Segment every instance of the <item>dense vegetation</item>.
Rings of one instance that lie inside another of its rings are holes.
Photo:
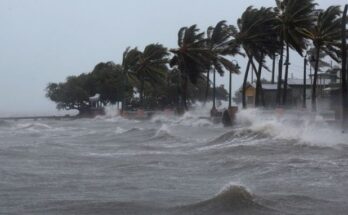
[[[157,74],[153,72],[150,77],[141,74],[128,73],[124,73],[123,66],[110,62],[97,64],[91,73],[68,77],[64,83],[50,83],[47,88],[47,96],[53,101],[57,103],[57,109],[73,110],[77,110],[82,114],[90,111],[89,97],[100,93],[100,100],[102,107],[111,104],[117,104],[125,102],[127,110],[139,108],[151,109],[152,110],[178,107],[180,103],[181,86],[179,85],[180,81],[180,72],[175,69],[170,69],[163,67],[157,70]],[[188,96],[188,100],[192,103],[199,101],[203,102],[206,98],[205,90],[207,81],[204,76],[197,80],[197,84],[188,83],[188,87],[187,92]],[[228,94],[223,86],[220,86],[215,89],[216,93],[216,98],[220,100],[226,100]],[[208,93],[208,99],[211,99],[214,90],[209,86]],[[127,49],[125,57],[130,52]]]
[[[315,112],[317,108],[316,95],[318,73],[323,60],[321,56],[326,55],[341,65],[341,87],[344,110],[348,104],[347,91],[347,47],[346,40],[348,36],[346,28],[347,21],[346,17],[347,9],[342,13],[340,6],[332,6],[326,9],[317,9],[318,5],[312,0],[275,0],[275,7],[267,8],[263,7],[259,8],[248,7],[237,21],[237,26],[229,25],[226,21],[222,21],[213,26],[208,28],[206,32],[202,31],[195,25],[179,29],[177,48],[168,49],[159,44],[149,44],[142,52],[136,48],[126,48],[120,65],[111,62],[98,64],[91,73],[81,75],[77,77],[69,77],[65,83],[50,83],[47,88],[47,97],[56,102],[58,108],[84,110],[89,108],[88,98],[99,92],[101,96],[101,101],[104,105],[122,102],[122,109],[139,107],[144,108],[152,108],[174,107],[184,109],[189,109],[189,103],[196,100],[205,101],[212,99],[214,110],[216,95],[224,99],[231,96],[231,91],[227,96],[225,89],[215,87],[216,73],[223,76],[226,72],[240,74],[238,63],[233,59],[236,55],[244,56],[247,60],[247,65],[245,69],[242,98],[243,107],[246,108],[245,91],[250,70],[256,74],[256,92],[255,107],[264,105],[262,87],[262,70],[270,70],[265,64],[268,59],[273,60],[272,77],[272,84],[274,82],[277,55],[279,59],[278,66],[277,96],[276,101],[277,105],[287,105],[287,92],[291,49],[295,51],[314,67],[314,73],[312,91],[312,108]]]

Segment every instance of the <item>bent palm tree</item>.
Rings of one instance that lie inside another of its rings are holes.
[[[238,29],[231,25],[231,31],[236,43],[240,44],[248,58],[248,62],[244,78],[242,94],[242,98],[243,108],[246,108],[246,98],[245,93],[247,84],[247,80],[249,72],[251,65],[255,71],[260,71],[257,74],[258,80],[261,76],[260,68],[264,67],[262,63],[265,56],[270,54],[270,53],[274,54],[276,49],[279,45],[274,29],[275,15],[271,8],[266,8],[256,9],[252,7],[248,7],[246,10],[238,20],[237,23]],[[254,59],[256,59],[262,66],[257,70],[254,64]],[[259,79],[258,84],[258,89],[262,91],[261,81]]]
[[[232,40],[230,27],[226,23],[226,21],[221,21],[214,27],[209,27],[207,35],[207,47],[211,54],[211,64],[209,70],[213,68],[213,105],[212,110],[215,111],[216,109],[216,102],[215,104],[216,98],[216,72],[223,76],[225,70],[229,71],[229,73],[234,73],[239,74],[240,72],[238,67],[231,61],[226,58],[226,56],[234,56],[237,54],[241,54],[239,50],[239,46],[234,42]]]
[[[136,75],[140,82],[140,87],[139,91],[140,95],[140,103],[144,106],[143,102],[144,98],[144,88],[146,79],[150,84],[154,84],[159,83],[164,79],[167,69],[166,64],[168,61],[167,56],[168,58],[168,53],[166,48],[159,44],[151,44],[146,46],[143,52],[140,53],[139,56],[136,68]]]
[[[132,48],[128,47],[124,52],[123,55],[121,67],[122,71],[122,79],[123,79],[122,83],[123,87],[122,100],[122,107],[121,111],[123,112],[125,110],[127,97],[128,97],[127,92],[127,87],[129,87],[129,83],[134,86],[137,81],[136,72],[135,74],[136,69],[139,59],[141,53],[139,52],[137,48],[130,49]]]
[[[317,78],[319,69],[320,55],[321,51],[323,51],[328,55],[335,61],[339,62],[340,51],[341,45],[341,23],[342,19],[340,17],[341,11],[339,6],[332,6],[324,11],[320,11],[316,19],[316,25],[309,29],[302,29],[303,34],[309,39],[313,42],[316,52],[315,66],[315,70],[312,89],[312,111],[315,112],[317,111],[316,91],[317,87]]]
[[[210,62],[212,57],[211,53],[205,46],[204,33],[199,32],[200,30],[194,25],[190,27],[184,27],[179,30],[178,37],[178,48],[169,50],[175,55],[170,62],[171,67],[177,66],[180,71],[181,75],[182,83],[182,104],[184,109],[188,110],[187,101],[187,93],[188,83],[189,79],[193,84],[196,84],[198,79],[202,74],[206,72],[209,67]]]
[[[306,47],[306,43],[303,36],[301,29],[313,27],[314,19],[314,13],[315,5],[314,0],[276,0],[277,7],[275,9],[277,16],[278,24],[277,28],[281,44],[280,52],[279,69],[277,91],[277,104],[281,106],[281,85],[283,72],[284,44],[286,49],[285,76],[284,80],[283,103],[285,104],[287,101],[287,84],[289,67],[290,48],[294,49],[297,52],[302,56],[302,52]]]

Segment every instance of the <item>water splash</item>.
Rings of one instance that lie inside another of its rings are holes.
[[[307,144],[325,146],[333,146],[347,143],[348,134],[342,134],[341,130],[329,125],[323,118],[306,112],[294,111],[285,113],[280,117],[276,111],[264,111],[256,109],[249,109],[247,110],[243,110],[238,113],[237,120],[239,124],[244,126],[245,129],[250,129],[251,131],[264,133],[276,139],[298,140],[302,145],[303,143]]]

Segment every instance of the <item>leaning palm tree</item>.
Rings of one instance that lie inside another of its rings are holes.
[[[144,88],[146,80],[149,84],[153,85],[157,84],[162,83],[167,71],[167,67],[168,59],[167,60],[168,54],[167,49],[163,46],[159,44],[151,44],[146,46],[143,52],[140,53],[136,68],[136,73],[137,77],[140,82],[139,92],[140,96],[140,102],[143,107],[144,105],[143,103],[144,99]]]
[[[196,25],[194,25],[190,27],[184,27],[179,30],[178,37],[178,48],[169,50],[175,55],[170,62],[170,66],[172,67],[176,66],[179,70],[181,74],[182,84],[182,105],[184,109],[188,109],[187,101],[187,97],[188,81],[190,81],[194,84],[196,84],[200,76],[208,70],[212,55],[210,51],[206,47],[206,43],[204,37],[204,33],[200,32]]]
[[[320,55],[321,51],[323,51],[328,55],[335,61],[339,62],[340,51],[341,45],[341,22],[342,20],[340,16],[342,12],[341,11],[339,6],[332,6],[327,9],[319,11],[316,20],[315,26],[309,29],[303,29],[301,30],[306,37],[312,41],[316,51],[315,68],[313,81],[312,92],[312,111],[315,112],[317,111],[316,93],[317,85],[317,78],[319,69]]]
[[[231,61],[225,58],[229,56],[234,56],[237,54],[241,54],[239,50],[239,46],[234,42],[232,42],[231,31],[230,27],[226,24],[226,21],[221,21],[214,27],[209,27],[207,33],[207,42],[206,42],[208,50],[211,52],[211,64],[208,70],[208,75],[211,68],[213,71],[213,104],[212,111],[216,111],[216,72],[223,76],[225,69],[230,73],[234,73],[239,74],[240,72],[238,67]],[[209,78],[209,75],[206,76]]]
[[[265,58],[268,57],[271,59],[276,55],[281,45],[278,39],[278,36],[275,30],[277,24],[277,20],[275,19],[276,15],[272,8],[267,8],[261,7],[258,11],[260,17],[263,17],[264,21],[262,23],[259,27],[261,32],[266,32],[266,34],[259,35],[259,41],[257,53],[259,53],[256,58],[255,58],[259,65],[257,73],[256,89],[255,102],[255,107],[258,107],[260,104],[260,99],[262,99],[263,106],[265,106],[264,94],[263,93],[261,79],[262,69],[265,68],[270,71],[265,64]]]
[[[122,85],[123,85],[122,106],[121,113],[125,110],[126,105],[126,101],[128,97],[127,92],[127,88],[129,88],[130,83],[133,87],[138,81],[136,75],[136,70],[137,66],[140,56],[141,52],[139,52],[137,48],[130,49],[132,48],[128,47],[124,52],[123,55],[121,67],[122,71],[122,80],[123,78]]]
[[[284,84],[283,99],[283,103],[286,104],[287,100],[287,92],[288,74],[290,62],[290,48],[295,49],[302,57],[302,53],[306,46],[306,42],[304,39],[301,29],[313,27],[314,19],[314,15],[315,5],[314,0],[276,0],[277,7],[274,9],[276,10],[278,23],[277,30],[279,34],[279,38],[281,43],[280,52],[279,69],[278,80],[277,89],[278,87],[276,101],[279,106],[282,102],[281,101],[281,91],[283,71],[284,51],[284,45],[286,49],[285,72]]]
[[[262,64],[261,68],[264,66],[262,62],[263,62],[265,56],[269,54],[271,49],[274,50],[274,48],[270,48],[271,46],[276,47],[279,45],[278,40],[273,38],[275,34],[274,27],[275,18],[272,9],[268,8],[257,9],[249,6],[246,10],[238,20],[237,23],[238,28],[231,26],[231,31],[236,43],[240,45],[243,49],[245,53],[248,58],[248,62],[244,77],[242,94],[242,98],[243,108],[246,108],[246,98],[245,93],[247,85],[247,81],[249,72],[251,65],[256,72],[261,70],[256,68],[254,61],[255,60]],[[258,89],[262,91],[261,81],[258,81]],[[257,76],[260,80],[261,73],[257,74]],[[274,39],[270,42],[271,37]]]
[[[307,58],[309,61],[311,67],[314,68],[315,68],[316,63],[316,59],[320,60],[319,61],[318,72],[323,72],[323,68],[327,68],[331,67],[331,64],[326,61],[325,58],[328,57],[328,56],[325,51],[321,50],[319,54],[319,58],[317,55],[317,51],[315,47],[310,47],[308,51],[306,52],[307,56]]]

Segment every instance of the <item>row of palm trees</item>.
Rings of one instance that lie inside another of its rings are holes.
[[[188,99],[188,90],[189,82],[196,84],[199,79],[207,79],[206,94],[206,101],[210,87],[209,73],[213,71],[213,109],[216,109],[215,104],[216,72],[223,76],[225,69],[231,73],[239,73],[239,67],[237,63],[229,60],[226,56],[233,56],[237,54],[241,54],[237,45],[232,45],[231,40],[231,35],[230,26],[226,25],[226,21],[221,21],[214,27],[209,27],[206,34],[199,31],[196,25],[186,28],[180,29],[178,36],[178,48],[168,50],[160,44],[151,44],[145,47],[144,51],[140,51],[136,48],[131,49],[127,48],[123,54],[122,67],[124,90],[130,85],[139,86],[140,103],[143,103],[145,85],[150,86],[165,82],[166,77],[175,74],[179,75],[178,81],[179,81],[182,93],[181,98],[181,107],[186,110],[189,108],[187,103]],[[122,103],[126,104],[126,97],[124,94]],[[232,91],[230,86],[229,96],[231,100]],[[169,70],[166,65],[169,64],[173,69]],[[171,52],[174,57],[169,58]],[[204,77],[206,73],[208,77]]]
[[[347,47],[343,43],[347,38],[347,34],[345,29],[346,21],[346,11],[342,17],[342,12],[339,6],[332,6],[325,10],[317,9],[314,0],[276,0],[276,7],[272,8],[267,8],[263,7],[259,9],[251,7],[248,7],[237,22],[237,27],[233,26],[228,26],[223,22],[219,23],[215,28],[222,40],[210,40],[208,31],[208,47],[204,42],[202,34],[195,30],[195,25],[188,29],[189,37],[184,34],[187,28],[182,29],[179,34],[179,48],[174,51],[176,60],[180,58],[182,62],[193,62],[198,61],[196,65],[203,65],[208,62],[208,69],[207,77],[211,68],[214,72],[218,67],[215,64],[216,57],[209,56],[209,51],[214,50],[214,43],[218,48],[217,56],[235,55],[240,54],[246,56],[248,60],[247,67],[245,73],[243,87],[243,107],[246,107],[245,91],[250,68],[252,68],[256,76],[256,92],[255,105],[260,106],[262,100],[264,104],[261,79],[263,68],[269,70],[265,64],[266,58],[274,59],[277,54],[279,57],[279,62],[277,90],[277,96],[276,101],[277,105],[286,105],[288,100],[287,95],[289,67],[290,63],[290,49],[294,50],[300,55],[304,57],[308,49],[313,46],[315,50],[314,60],[315,62],[312,95],[312,110],[317,111],[316,97],[317,81],[320,59],[319,57],[321,52],[329,56],[336,62],[342,62],[342,85],[346,85],[345,71],[346,67],[344,54],[347,52],[342,50]],[[200,68],[190,65],[185,66],[183,63],[176,62],[182,72],[191,76],[205,71],[198,72]],[[194,38],[197,36],[196,41],[186,41],[180,38]],[[225,29],[221,29],[220,25],[224,25]],[[240,53],[239,49],[243,49],[243,53]],[[219,74],[224,72],[218,69]],[[285,73],[282,73],[285,65]],[[224,36],[223,32],[228,32]],[[201,48],[197,48],[200,44]],[[233,72],[233,68],[229,71]]]
[[[210,75],[213,74],[213,88],[215,88],[216,74],[223,75],[226,71],[232,74],[240,74],[238,63],[233,58],[237,55],[245,57],[247,61],[243,84],[242,97],[243,108],[247,106],[245,93],[250,70],[256,75],[256,86],[255,107],[265,105],[261,79],[263,70],[271,71],[266,65],[267,59],[273,60],[272,69],[272,82],[274,83],[276,68],[276,60],[279,55],[276,105],[287,105],[288,97],[287,93],[290,62],[290,50],[293,50],[306,59],[310,48],[314,47],[314,53],[311,58],[315,61],[312,91],[312,110],[317,111],[316,94],[317,80],[320,63],[320,55],[323,53],[342,65],[341,79],[343,98],[347,99],[346,57],[346,40],[348,36],[346,29],[346,22],[347,5],[343,14],[339,6],[331,6],[325,10],[317,9],[317,4],[312,0],[276,0],[275,7],[267,7],[256,8],[249,6],[237,21],[237,25],[228,25],[226,21],[221,21],[213,27],[209,27],[206,32],[201,31],[196,25],[180,28],[178,35],[178,47],[168,50],[160,44],[151,44],[141,51],[136,48],[132,49],[128,48],[123,54],[122,69],[124,76],[124,86],[133,83],[140,82],[139,86],[140,100],[143,101],[145,87],[156,84],[166,76],[167,64],[172,68],[179,71],[179,79],[182,94],[181,99],[183,108],[188,110],[187,97],[188,82],[196,83],[203,76],[207,81],[207,91],[210,86]],[[215,99],[213,99],[213,110],[216,110]],[[230,98],[232,93],[230,88]]]

